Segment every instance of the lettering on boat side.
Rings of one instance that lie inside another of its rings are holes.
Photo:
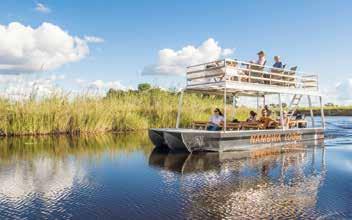
[[[256,134],[251,136],[250,139],[250,143],[253,144],[262,143],[281,142],[282,140],[287,141],[297,141],[302,140],[302,137],[300,133],[294,132],[295,133],[281,134]]]
[[[255,134],[250,137],[250,142],[251,144],[262,143],[279,142],[281,141],[281,135],[279,134]]]
[[[285,134],[285,141],[298,141],[302,140],[302,135],[300,133],[294,132],[296,133],[291,133]]]

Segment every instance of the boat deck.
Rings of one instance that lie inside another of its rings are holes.
[[[297,71],[297,66],[289,69],[280,69],[266,66],[262,66],[242,61],[228,59],[224,59],[192,66],[187,68],[187,80],[186,91],[198,91],[204,93],[218,93],[222,91],[226,88],[228,92],[235,93],[238,95],[251,95],[255,96],[263,94],[297,94],[315,96],[320,96],[318,82],[318,76],[314,74],[309,74]]]

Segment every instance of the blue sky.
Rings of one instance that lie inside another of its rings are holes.
[[[322,86],[331,90],[337,84],[343,82],[352,77],[352,72],[349,67],[352,62],[349,56],[352,49],[351,37],[352,7],[352,1],[300,1],[172,1],[85,1],[77,0],[73,1],[65,0],[26,1],[2,0],[1,6],[0,25],[7,25],[12,22],[18,22],[35,28],[46,22],[56,25],[75,37],[96,36],[105,40],[97,44],[89,44],[90,54],[79,60],[62,65],[50,71],[52,73],[65,75],[65,80],[61,82],[62,86],[69,88],[75,84],[69,80],[77,79],[88,80],[119,81],[126,86],[135,86],[138,82],[148,81],[170,87],[184,79],[180,77],[154,76],[141,76],[141,72],[145,66],[156,63],[158,58],[158,51],[167,48],[179,50],[188,45],[198,46],[211,37],[223,48],[234,48],[235,50],[231,57],[243,60],[255,59],[257,51],[263,49],[268,55],[270,65],[272,56],[280,55],[285,63],[291,66],[298,65],[300,71],[319,73]],[[41,12],[35,9],[38,2],[50,9],[50,12]]]

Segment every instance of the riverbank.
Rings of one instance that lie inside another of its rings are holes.
[[[91,134],[109,132],[126,132],[131,131],[144,130],[150,127],[174,127],[176,122],[177,109],[178,103],[178,94],[173,92],[165,91],[158,89],[150,89],[146,91],[127,91],[127,92],[111,90],[105,97],[77,97],[71,100],[67,97],[54,97],[38,100],[31,100],[16,102],[5,100],[0,100],[0,127],[1,135],[6,136],[39,135],[54,134]],[[185,94],[181,120],[181,126],[190,126],[193,120],[207,120],[215,107],[223,107],[223,98],[214,96],[203,96],[195,94]],[[236,110],[236,115],[238,119],[243,120],[248,116],[249,108],[242,107]],[[233,115],[234,110],[229,104],[228,115]]]
[[[324,107],[324,115],[327,116],[352,116],[352,106],[332,106],[334,107],[326,106],[328,107]],[[320,116],[321,112],[320,108],[314,108],[313,110],[313,114],[316,116]],[[298,110],[305,115],[309,115],[310,113],[309,109],[305,108],[303,108]]]
[[[93,134],[109,132],[128,132],[132,131],[145,130],[151,127],[174,127],[176,122],[178,99],[178,93],[153,88],[143,91],[120,91],[110,90],[105,97],[87,97],[83,96],[70,99],[67,97],[58,96],[37,100],[34,99],[25,101],[17,102],[6,100],[0,100],[0,136],[24,136],[56,134]],[[181,127],[190,127],[192,122],[198,120],[207,120],[216,106],[223,110],[223,101],[222,97],[195,94],[185,94],[183,102],[181,121]],[[330,116],[352,116],[352,106],[340,107],[335,106],[331,107],[325,107],[325,115]],[[245,120],[249,114],[250,108],[242,106],[236,109],[236,119],[241,120]],[[229,103],[227,109],[227,116],[232,119],[235,114],[233,106]],[[310,114],[308,109],[303,108],[299,110],[306,115]],[[314,115],[320,115],[320,108],[314,109]]]

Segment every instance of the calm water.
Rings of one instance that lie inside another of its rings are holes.
[[[295,150],[284,154],[238,159],[234,153],[173,154],[154,150],[146,135],[142,134],[126,136],[104,136],[92,138],[21,138],[0,140],[0,219],[13,218],[40,219],[45,218],[54,219],[211,219],[229,218],[234,219],[277,218],[352,219],[352,117],[328,118],[328,126],[324,148],[316,147],[295,146]]]

